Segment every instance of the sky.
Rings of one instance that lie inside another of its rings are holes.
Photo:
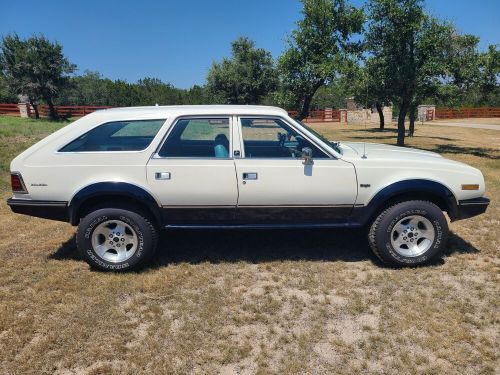
[[[0,9],[0,37],[14,32],[24,38],[35,33],[42,33],[50,39],[63,45],[65,55],[78,66],[78,73],[82,74],[85,70],[98,71],[105,77],[133,82],[145,77],[155,77],[181,88],[188,88],[195,84],[203,84],[207,73],[212,63],[230,55],[230,43],[239,36],[246,36],[255,41],[256,45],[270,51],[275,58],[284,50],[287,37],[301,16],[301,3],[297,0],[184,0],[171,1],[91,0],[55,0],[44,2],[36,0],[23,0],[22,2],[4,1]],[[431,14],[454,23],[460,32],[473,34],[481,37],[480,48],[485,50],[489,44],[500,44],[500,0],[426,0],[426,8]],[[364,0],[352,0],[353,5],[363,5]]]

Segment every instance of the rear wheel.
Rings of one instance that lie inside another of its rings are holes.
[[[409,265],[417,265],[425,263],[439,255],[446,243],[448,232],[448,227],[446,219],[440,208],[428,201],[406,201],[390,206],[375,219],[370,228],[369,237],[370,246],[374,252],[383,262],[398,266]]]
[[[78,227],[77,238],[77,244],[78,250],[91,267],[102,270],[111,271],[124,271],[138,268],[146,263],[154,253],[157,242],[157,235],[156,230],[148,216],[142,213],[120,208],[102,208],[91,212],[83,218]]]

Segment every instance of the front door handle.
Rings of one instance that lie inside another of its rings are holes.
[[[258,174],[255,172],[246,172],[244,173],[243,174],[243,180],[257,180],[258,178]]]

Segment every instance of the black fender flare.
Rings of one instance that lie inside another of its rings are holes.
[[[444,205],[443,207],[453,221],[458,216],[458,207],[456,198],[450,189],[441,183],[435,181],[423,179],[411,179],[396,182],[389,185],[380,190],[374,195],[366,206],[360,208],[357,214],[354,215],[354,219],[362,224],[366,224],[380,208],[385,206],[392,198],[406,194],[411,195],[425,194],[438,197]]]
[[[148,192],[144,189],[136,185],[125,182],[117,182],[112,181],[108,182],[100,182],[89,185],[83,188],[76,193],[68,204],[68,208],[69,220],[72,225],[78,225],[78,214],[82,205],[90,199],[97,198],[100,196],[115,196],[124,198],[128,198],[146,206],[151,212],[158,223],[161,223],[161,218],[160,207],[156,199]]]

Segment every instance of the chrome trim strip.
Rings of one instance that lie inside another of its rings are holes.
[[[328,204],[321,204],[317,205],[236,205],[175,205],[162,205],[161,208],[338,208],[361,207],[365,206],[362,204],[338,204],[334,205]]]
[[[338,204],[334,205],[328,204],[320,204],[318,205],[238,205],[238,208],[338,208],[353,207],[353,204]]]
[[[13,205],[20,206],[31,206],[52,207],[66,207],[68,202],[64,201],[48,201],[40,200],[20,199],[11,198],[6,201],[9,206]]]
[[[234,205],[163,205],[160,207],[165,208],[236,208],[236,204]]]

